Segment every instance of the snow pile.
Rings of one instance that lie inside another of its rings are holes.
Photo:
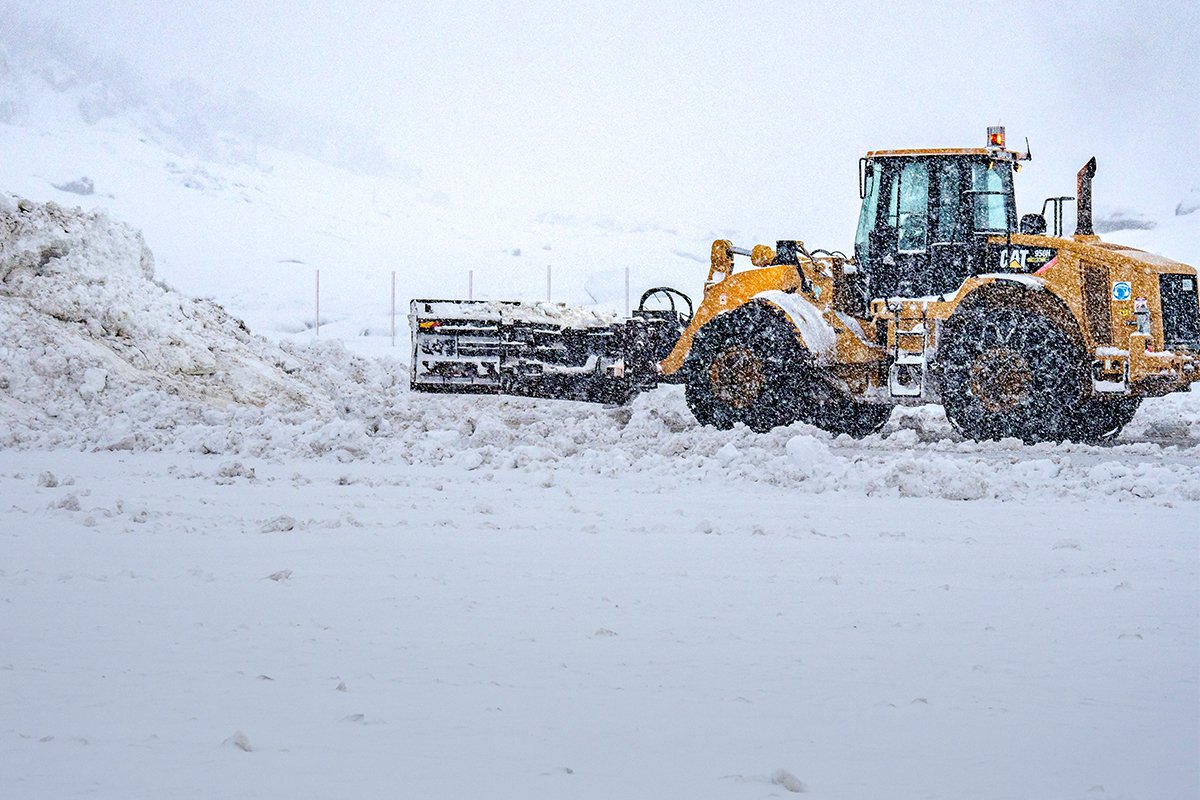
[[[256,428],[259,437],[278,440],[276,448],[318,453],[349,446],[375,423],[361,414],[379,411],[352,401],[370,383],[373,399],[400,379],[395,365],[372,364],[345,354],[337,344],[307,349],[278,345],[252,335],[243,324],[212,302],[188,299],[154,279],[153,259],[140,233],[99,213],[0,197],[0,322],[6,333],[0,348],[0,390],[7,423],[0,426],[0,444],[42,446],[78,445],[114,449],[159,449],[181,444],[190,449],[217,452],[246,444],[243,432]],[[352,404],[361,412],[356,425],[346,426]]]
[[[418,299],[413,301],[418,307],[420,318],[437,319],[458,319],[532,323],[568,327],[607,327],[619,319],[615,312],[592,308],[573,306],[545,301],[522,302],[485,300],[472,301],[468,300],[448,301]]]

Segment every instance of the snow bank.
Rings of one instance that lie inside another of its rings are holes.
[[[800,424],[758,435],[742,427],[727,432],[696,425],[677,386],[639,396],[628,408],[599,408],[584,404],[497,397],[415,397],[407,404],[405,432],[392,442],[395,456],[409,462],[443,464],[482,472],[515,469],[540,475],[566,468],[608,477],[634,472],[671,476],[680,481],[718,481],[732,485],[749,482],[791,487],[808,493],[843,492],[876,496],[931,497],[959,500],[1101,497],[1106,502],[1200,500],[1200,398],[1193,394],[1147,402],[1125,437],[1115,446],[1101,447],[1074,444],[1026,446],[1016,440],[980,443],[961,439],[948,424],[940,407],[897,409],[882,433],[858,441]]]
[[[254,335],[216,303],[186,298],[154,279],[153,259],[140,233],[99,213],[4,197],[0,201],[0,324],[7,333],[0,345],[0,389],[6,422],[0,424],[0,445],[50,447],[66,445],[112,449],[159,449],[179,446],[211,452],[242,448],[257,440],[269,441],[278,452],[321,453],[343,448],[361,452],[361,443],[353,442],[375,423],[366,417],[380,412],[369,403],[354,403],[368,386],[373,400],[400,380],[399,369],[351,357],[337,345],[303,348],[278,345]],[[360,413],[352,435],[346,428],[351,405]]]

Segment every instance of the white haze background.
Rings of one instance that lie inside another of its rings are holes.
[[[1196,3],[960,3],[484,3],[164,2],[51,0],[17,5],[60,20],[64,32],[123,60],[148,83],[167,83],[184,77],[219,92],[245,88],[278,104],[376,131],[397,159],[418,167],[427,186],[504,212],[578,214],[673,225],[695,220],[753,232],[762,240],[795,236],[844,248],[853,234],[857,158],[870,148],[981,144],[985,125],[1005,123],[1015,145],[1028,135],[1036,158],[1018,187],[1024,210],[1035,210],[1043,196],[1074,193],[1073,174],[1091,154],[1099,157],[1098,202],[1129,204],[1155,216],[1200,180],[1194,149],[1200,114],[1195,89],[1200,60],[1194,41],[1200,17]]]

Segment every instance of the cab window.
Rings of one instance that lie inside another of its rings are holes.
[[[909,161],[901,170],[898,183],[894,184],[892,202],[893,223],[898,229],[898,251],[903,252],[922,252],[926,250],[928,230],[929,180],[928,161]]]
[[[1012,180],[1011,169],[1007,164],[972,163],[972,190],[975,194],[974,213],[974,231],[1007,231],[1012,229],[1012,218],[1016,210],[1010,209],[1009,199],[1012,195]]]
[[[870,233],[874,230],[876,221],[879,202],[880,173],[881,169],[877,164],[867,164],[865,178],[865,192],[860,213],[859,222],[855,238],[855,247],[857,256],[860,261],[865,261],[869,256]]]
[[[937,216],[933,239],[936,243],[948,243],[956,241],[962,201],[962,167],[958,160],[946,159],[939,163],[937,169]]]

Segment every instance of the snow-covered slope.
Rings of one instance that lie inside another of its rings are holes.
[[[705,224],[682,230],[624,218],[618,208],[605,219],[511,210],[504,196],[450,197],[421,183],[418,171],[366,134],[283,112],[250,96],[213,97],[189,85],[154,87],[91,55],[57,42],[49,54],[26,48],[14,49],[10,34],[8,54],[0,49],[0,189],[31,199],[107,210],[120,219],[135,220],[154,252],[159,275],[186,294],[217,298],[253,330],[278,337],[312,332],[316,314],[316,272],[320,271],[322,334],[370,351],[390,342],[391,276],[396,272],[398,306],[415,296],[465,296],[471,283],[475,297],[545,299],[549,266],[553,299],[620,310],[624,304],[624,272],[630,268],[633,291],[667,283],[691,290],[700,282],[709,241],[718,233]]]

